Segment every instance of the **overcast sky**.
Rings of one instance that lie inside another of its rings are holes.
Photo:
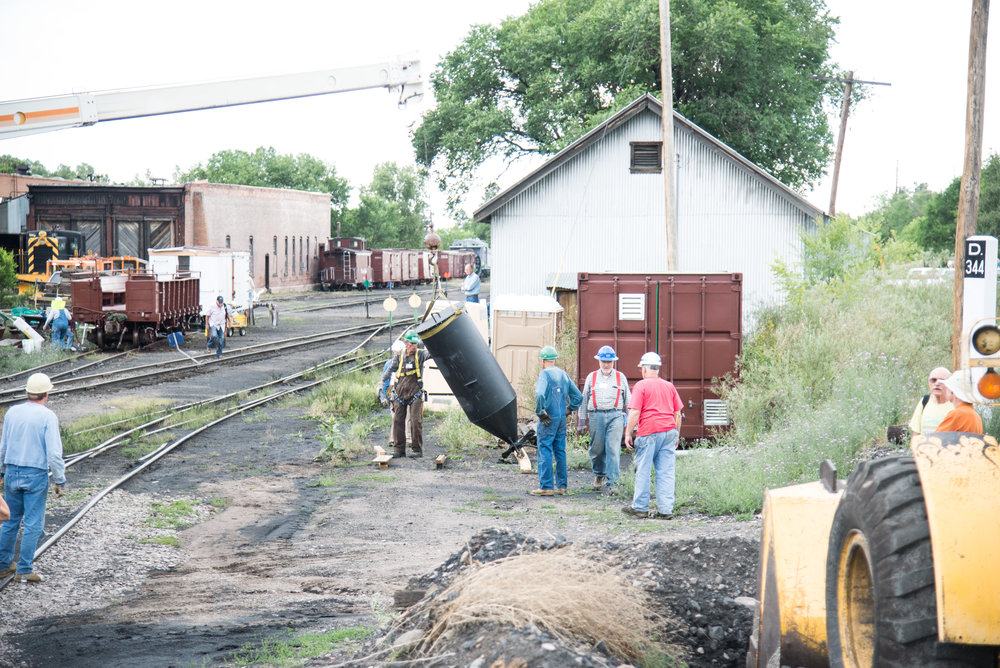
[[[454,47],[475,23],[492,23],[527,10],[530,0],[397,0],[342,1],[175,0],[169,3],[104,0],[86,3],[57,0],[0,0],[0,21],[5,57],[0,69],[0,100],[11,100],[50,95],[342,67],[393,59],[400,54],[417,53],[428,75],[439,57]],[[872,87],[870,97],[851,111],[838,193],[838,210],[857,215],[873,207],[879,194],[923,182],[941,191],[962,169],[971,3],[966,0],[944,3],[931,0],[827,0],[832,15],[841,17],[832,59],[861,79],[891,82],[891,87]],[[50,168],[87,162],[116,181],[128,181],[151,170],[152,176],[170,178],[178,165],[184,170],[222,150],[272,146],[280,153],[309,153],[331,164],[356,188],[369,182],[374,165],[387,161],[410,165],[414,159],[408,133],[432,102],[430,95],[400,111],[393,96],[382,89],[255,105],[106,123],[0,142],[0,152],[39,161]],[[984,155],[1000,150],[1000,129],[988,116],[1000,92],[1000,46],[989,50]],[[829,177],[805,196],[823,211],[829,207]],[[527,169],[527,165],[510,169],[499,178],[507,186]],[[434,197],[435,223],[445,223],[440,197]],[[838,116],[829,121],[836,134]]]

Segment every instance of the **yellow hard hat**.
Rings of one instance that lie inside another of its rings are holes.
[[[52,308],[57,310],[66,308],[66,304],[65,300],[59,299],[54,299],[52,302]]]

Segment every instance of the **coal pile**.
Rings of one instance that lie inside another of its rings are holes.
[[[660,639],[673,648],[680,660],[693,667],[743,666],[752,625],[759,548],[756,542],[740,538],[708,538],[693,540],[646,542],[635,540],[577,545],[591,558],[618,566],[631,585],[649,592],[659,613],[664,617]],[[364,664],[393,666],[392,656],[401,662],[421,658],[421,665],[466,666],[477,668],[525,666],[556,668],[565,666],[604,667],[630,665],[619,657],[612,656],[602,644],[576,643],[555,637],[544,628],[544,620],[518,628],[491,622],[468,626],[439,638],[430,652],[420,644],[433,622],[432,611],[438,598],[455,578],[474,564],[482,564],[512,556],[567,547],[569,543],[561,535],[538,540],[504,529],[489,529],[475,534],[434,571],[410,580],[406,591],[397,593],[397,605],[407,608],[398,620],[357,655],[368,659]]]

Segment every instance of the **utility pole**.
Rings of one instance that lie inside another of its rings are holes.
[[[984,117],[985,77],[989,0],[973,0],[970,34],[966,120],[965,153],[956,228],[953,321],[953,368],[958,369],[961,362],[965,266],[965,242],[967,237],[975,234],[976,230],[979,201],[983,123]]]
[[[892,84],[882,82],[855,80],[853,71],[849,71],[846,78],[814,76],[810,78],[819,80],[840,82],[845,84],[844,96],[842,104],[841,119],[835,155],[830,204],[828,213],[832,218],[836,213],[836,199],[843,146],[846,134],[847,121],[850,108],[850,104],[854,83],[888,86]]]
[[[675,155],[673,126],[672,69],[669,0],[659,0],[661,57],[662,101],[662,163],[664,178],[664,183],[667,255],[667,268],[669,272],[677,272],[678,262],[676,205],[675,198]]]

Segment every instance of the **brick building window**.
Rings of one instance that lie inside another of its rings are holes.
[[[285,262],[284,267],[284,276],[288,277],[289,273],[289,240],[288,236],[285,236],[284,241],[284,258]]]
[[[249,238],[250,269],[251,276],[255,276],[254,257],[254,240],[252,234]]]
[[[226,249],[231,248],[231,237],[230,235],[226,235],[225,241],[225,245]]]
[[[278,255],[278,240],[277,236],[273,236],[273,253],[272,255],[274,259],[273,276],[278,276],[278,261],[277,263]]]

